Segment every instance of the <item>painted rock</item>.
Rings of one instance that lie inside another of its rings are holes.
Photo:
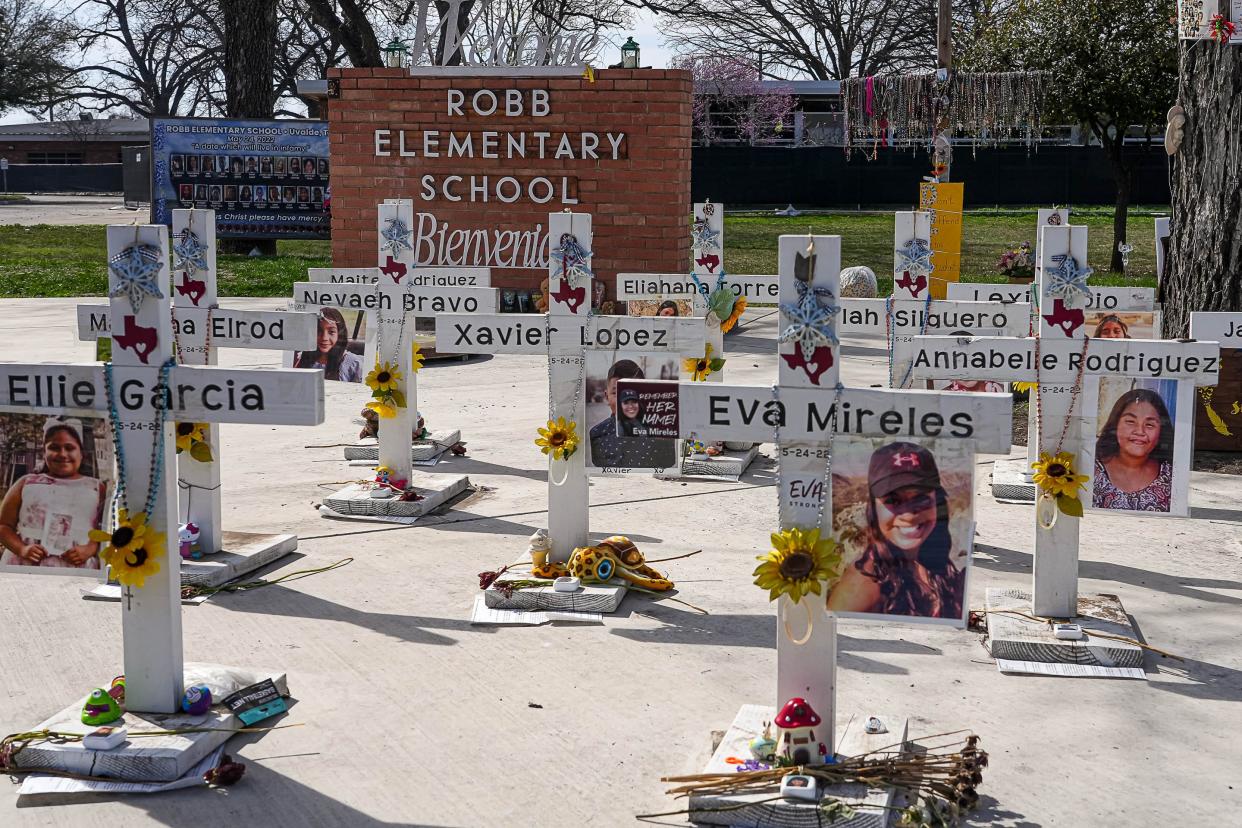
[[[186,690],[181,703],[181,709],[186,713],[192,715],[201,715],[207,712],[212,704],[212,696],[208,687],[201,685],[191,687]]]

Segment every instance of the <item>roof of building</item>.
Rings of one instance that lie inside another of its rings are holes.
[[[62,121],[49,122],[45,121],[21,124],[0,125],[0,141],[113,141],[148,140],[149,126],[147,118],[101,117],[68,122]]]

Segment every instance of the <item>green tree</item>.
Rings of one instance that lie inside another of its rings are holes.
[[[13,108],[44,110],[71,97],[73,69],[64,62],[67,49],[74,39],[76,28],[63,14],[55,12],[32,0],[0,0],[0,113]]]
[[[958,68],[983,71],[1040,70],[1052,73],[1051,98],[1047,103],[1045,122],[1066,121],[1085,125],[1102,147],[1116,184],[1113,251],[1109,268],[1114,271],[1124,270],[1118,246],[1126,241],[1126,220],[1131,197],[1132,169],[1121,149],[1131,126],[1140,126],[1149,136],[1163,124],[1166,110],[1174,98],[1177,76],[1177,51],[1173,28],[1174,0],[1020,0],[1007,11],[993,18],[991,27],[983,27],[958,62]]]

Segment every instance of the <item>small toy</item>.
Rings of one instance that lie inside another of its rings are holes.
[[[83,737],[82,745],[87,750],[110,750],[122,744],[127,738],[127,730],[123,727],[102,726]]]
[[[791,773],[782,778],[780,789],[780,796],[789,799],[799,799],[818,803],[820,797],[817,778],[808,775],[797,773]]]
[[[188,523],[179,525],[178,535],[180,556],[184,559],[202,560],[203,552],[199,542],[201,534],[200,528],[195,523]]]
[[[123,711],[114,698],[101,688],[97,688],[91,692],[84,704],[81,716],[81,723],[94,726],[105,725],[121,718]]]
[[[887,728],[878,717],[873,716],[868,718],[864,726],[864,731],[869,734],[882,734],[888,732]]]
[[[125,706],[126,696],[126,684],[124,675],[114,677],[111,683],[108,693],[123,710]]]
[[[403,494],[406,490],[407,480],[395,478],[393,471],[390,467],[382,465],[376,468],[376,473],[370,493],[371,498],[382,499]]]
[[[748,747],[753,757],[761,762],[770,763],[775,762],[776,742],[771,736],[771,722],[765,722],[763,734],[749,741]]]
[[[203,685],[197,685],[187,688],[181,702],[181,711],[194,716],[201,715],[207,712],[212,706],[212,697],[210,689]]]
[[[540,528],[531,536],[529,541],[528,552],[535,567],[544,567],[547,563],[547,559],[551,549],[550,537],[547,529]]]
[[[695,460],[707,460],[708,456],[706,448],[702,442],[696,441],[692,441],[689,449],[690,459]]]
[[[816,738],[814,730],[821,725],[822,721],[818,715],[802,697],[795,697],[786,702],[778,713],[774,722],[778,732],[777,746],[781,757],[795,765],[823,764],[829,760],[825,744]]]

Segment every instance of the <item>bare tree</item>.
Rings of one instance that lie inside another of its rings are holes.
[[[125,107],[140,116],[192,114],[208,100],[212,73],[218,59],[213,43],[204,43],[195,33],[202,24],[198,6],[190,0],[85,0],[78,9],[87,18],[78,35],[78,43],[81,48],[110,58],[79,68],[79,95],[94,99],[98,109]]]
[[[306,0],[280,0],[278,12],[278,28],[273,72],[275,85],[274,91],[278,101],[300,100],[306,108],[308,118],[321,118],[322,102],[315,98],[304,98],[297,95],[297,81],[324,78],[328,69],[345,63],[347,59],[346,51],[336,36],[322,27],[304,25],[308,14]],[[279,105],[275,114],[282,115],[301,114]]]
[[[692,3],[668,3],[631,0],[631,5],[639,5],[670,17],[669,45],[684,53],[727,55],[759,65],[765,77],[809,76],[816,79],[833,79],[934,65],[935,4],[930,0],[800,0],[702,0]]]
[[[66,63],[66,50],[73,42],[75,30],[71,20],[32,0],[0,0],[0,112],[19,107],[34,110],[44,110],[72,96],[73,69]]]
[[[625,25],[631,20],[631,11],[623,0],[493,0],[477,6],[464,39],[466,48],[484,62],[517,65],[533,64],[552,65],[568,51],[589,61],[597,60],[606,41],[602,35],[606,30]]]

